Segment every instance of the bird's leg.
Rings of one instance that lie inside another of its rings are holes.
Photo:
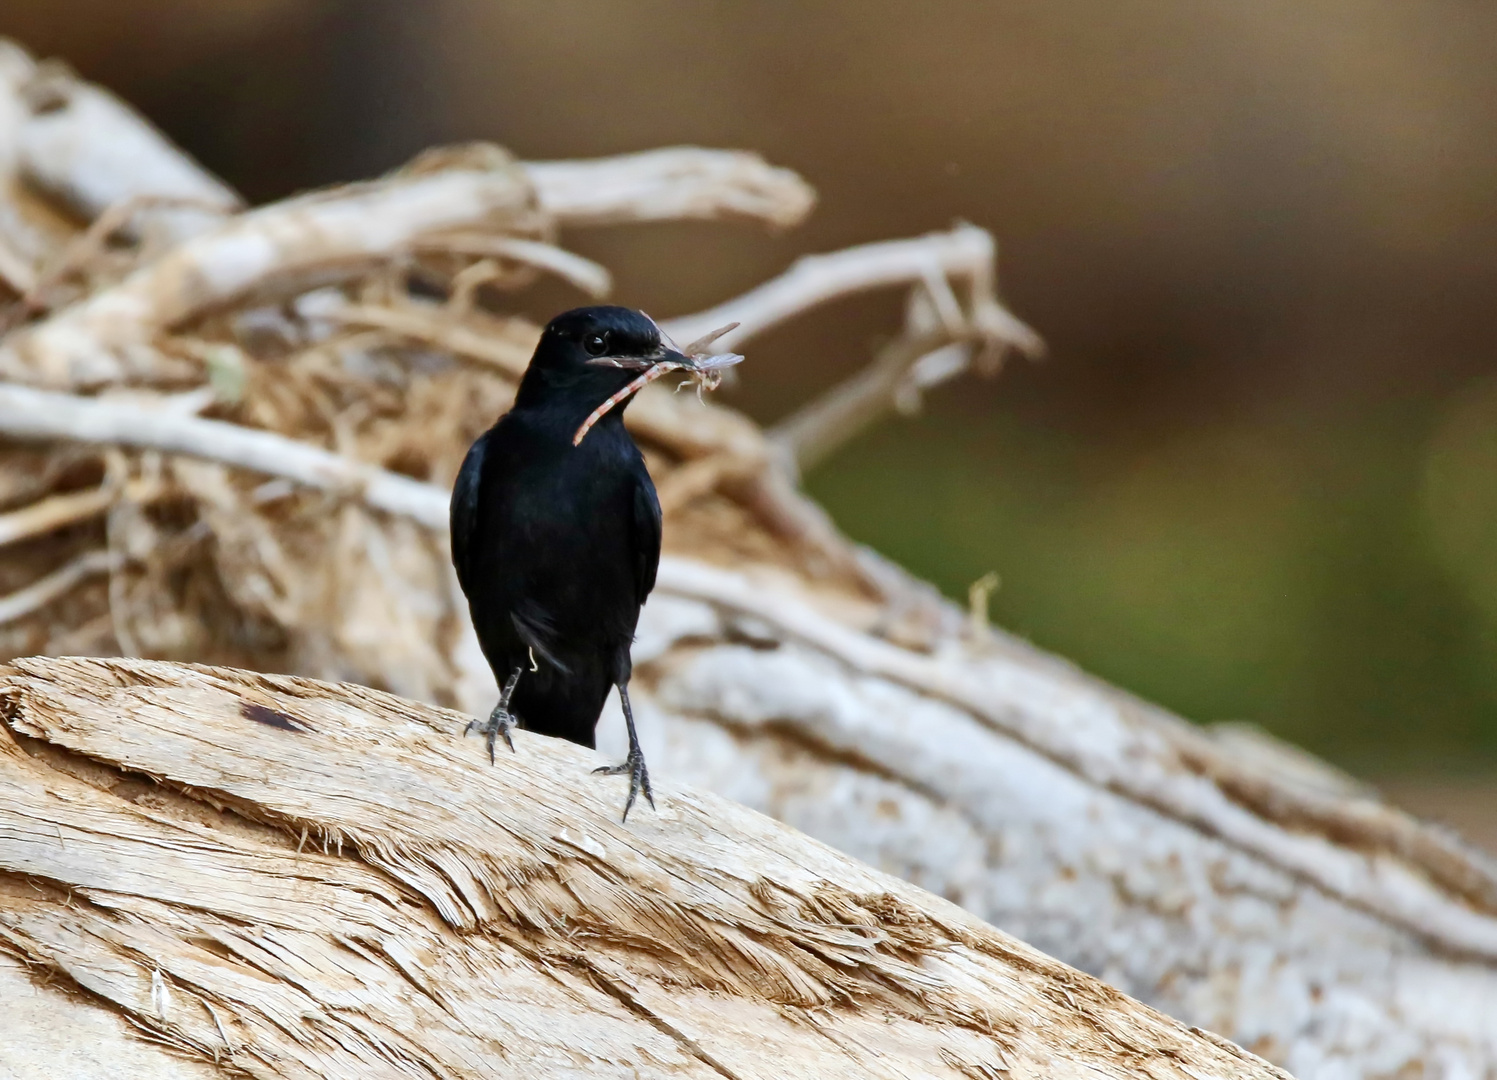
[[[511,729],[516,726],[516,719],[508,710],[509,703],[524,668],[516,666],[503,687],[499,701],[489,715],[487,721],[481,722],[475,719],[469,722],[464,732],[465,736],[475,730],[482,732],[486,737],[487,746],[492,764],[495,760],[495,744],[496,736],[501,735],[513,753],[515,749],[510,734]]]
[[[628,814],[638,794],[642,792],[653,809],[655,805],[645,762],[638,739],[626,685],[621,682],[618,686],[628,733],[629,749],[625,761],[619,765],[596,768],[593,773],[614,775],[627,773],[630,777],[630,788],[623,814],[622,821],[626,822]]]

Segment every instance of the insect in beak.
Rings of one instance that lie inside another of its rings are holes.
[[[697,385],[699,391],[715,389],[721,382],[723,369],[743,361],[743,356],[733,353],[709,354],[707,350],[719,339],[739,325],[732,323],[697,339],[684,348],[676,348],[665,333],[661,332],[662,346],[655,354],[641,357],[600,357],[587,361],[590,365],[615,367],[626,370],[640,370],[641,374],[609,398],[590,414],[574,435],[573,446],[579,445],[591,427],[616,406],[649,383],[672,371],[685,371]]]

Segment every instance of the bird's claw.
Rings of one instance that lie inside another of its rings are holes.
[[[494,708],[486,721],[473,720],[469,722],[464,731],[464,737],[476,730],[484,734],[492,766],[495,762],[495,741],[497,736],[501,735],[507,745],[513,753],[515,749],[510,733],[517,723],[516,718],[504,708],[502,703]]]
[[[643,793],[653,811],[655,807],[652,790],[643,754],[636,749],[631,749],[625,761],[619,765],[599,767],[593,770],[594,774],[615,775],[629,774],[630,780],[630,788],[621,820],[626,823],[628,814],[639,794]]]

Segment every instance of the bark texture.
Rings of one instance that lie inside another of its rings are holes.
[[[318,1078],[531,1076],[728,1077],[1137,1077],[1165,1080],[1282,1080],[1283,1074],[1231,1045],[1183,1026],[989,927],[959,908],[719,797],[667,783],[657,787],[658,812],[625,828],[615,821],[619,783],[590,776],[597,754],[520,732],[516,751],[491,768],[460,738],[465,717],[357,687],[151,661],[21,660],[0,677],[0,950],[0,983],[22,1003],[0,1014],[0,1066],[8,1076],[172,1078],[229,1075]]]

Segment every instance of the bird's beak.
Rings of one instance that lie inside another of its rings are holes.
[[[652,354],[645,356],[598,357],[586,361],[590,366],[612,367],[631,371],[646,371],[660,366],[666,371],[679,369],[690,370],[696,366],[694,361],[677,349],[663,346]]]

